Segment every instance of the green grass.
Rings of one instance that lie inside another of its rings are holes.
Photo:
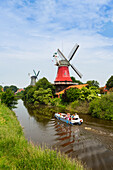
[[[89,103],[87,101],[83,101],[75,100],[75,101],[70,103],[66,106],[66,110],[69,110],[69,112],[73,113],[77,112],[75,113],[89,114]]]
[[[5,106],[0,104],[0,168],[1,170],[8,169],[21,169],[28,170],[32,169],[45,170],[56,170],[56,169],[60,170],[64,169],[69,170],[82,170],[84,169],[82,165],[78,161],[72,160],[65,156],[60,154],[53,150],[48,149],[46,148],[44,149],[38,146],[34,146],[33,144],[27,142],[27,141],[24,136],[22,128],[19,123],[16,117],[14,112],[10,110],[6,107]]]

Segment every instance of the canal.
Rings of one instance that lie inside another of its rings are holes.
[[[32,141],[35,145],[36,144],[43,146],[46,144],[49,148],[55,148],[73,158],[76,158],[86,164],[88,168],[91,168],[95,170],[112,170],[113,168],[113,121],[100,120],[95,118],[93,118],[89,115],[79,115],[84,121],[82,125],[80,127],[79,125],[71,126],[67,124],[61,122],[55,119],[54,116],[55,110],[47,107],[41,107],[34,110],[29,108],[25,107],[22,100],[18,100],[18,106],[14,110],[19,121],[23,129],[25,136],[28,140],[28,141]]]

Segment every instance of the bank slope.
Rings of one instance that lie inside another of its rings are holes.
[[[24,136],[22,128],[19,123],[16,117],[14,112],[10,110],[6,107],[5,106],[0,104],[0,169],[27,169],[25,170],[32,169],[44,170],[49,169],[60,169],[74,170],[77,169],[82,170],[84,169],[82,165],[77,161],[73,160],[73,161],[65,156],[60,154],[55,151],[47,149],[43,149],[32,144],[27,142],[27,141]]]

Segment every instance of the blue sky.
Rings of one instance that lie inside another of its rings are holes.
[[[49,81],[53,83],[55,79],[57,71],[57,67],[55,67],[52,56],[55,51],[59,48],[65,54],[66,58],[74,45],[77,42],[80,46],[71,63],[83,74],[83,78],[80,80],[84,83],[89,80],[97,80],[100,84],[100,86],[104,86],[106,82],[111,75],[113,75],[113,0],[68,0],[17,0],[0,0],[0,68],[0,84],[4,86],[7,85],[15,85],[18,87],[25,87],[29,85],[30,81],[29,73],[33,74],[33,68],[37,71],[40,70],[39,78],[46,77]],[[79,78],[70,67],[70,74],[79,80]]]

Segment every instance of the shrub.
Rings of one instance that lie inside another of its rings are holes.
[[[78,99],[80,95],[80,90],[77,88],[71,88],[67,90],[66,90],[64,94],[61,96],[63,97],[61,97],[63,102],[72,102]]]
[[[61,99],[59,98],[51,98],[51,105],[54,106],[59,106],[61,103]]]
[[[1,95],[1,103],[4,103],[7,107],[11,108],[9,109],[15,108],[16,103],[17,105],[17,100],[14,94],[15,93],[10,90],[12,89],[7,89],[5,93],[4,91]]]
[[[100,118],[108,120],[113,120],[113,94],[107,94],[103,96],[99,99],[94,99],[91,103],[90,101],[89,108],[89,113],[94,117]]]
[[[28,86],[27,89],[26,87],[24,92],[23,90],[22,98],[23,100],[28,102],[29,103],[33,103],[34,101],[34,96],[33,98],[34,92],[35,90],[33,86]]]
[[[37,101],[41,104],[46,104],[46,105],[50,103],[52,96],[52,92],[50,88],[47,89],[39,88],[39,90],[35,91],[33,96],[35,101]]]
[[[71,103],[71,107],[74,109],[81,104],[80,103],[78,100],[75,100],[75,101]]]

